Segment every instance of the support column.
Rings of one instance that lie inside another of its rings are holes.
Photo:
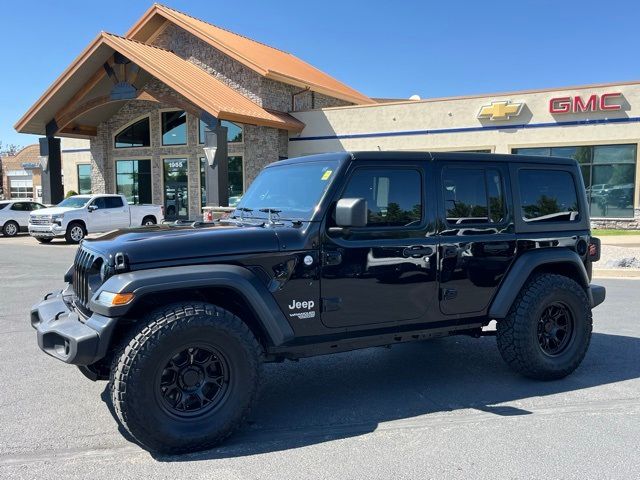
[[[205,124],[205,147],[217,147],[213,164],[209,164],[209,160],[207,158],[206,177],[206,186],[207,206],[228,206],[229,197],[228,182],[228,160],[227,127],[222,126],[219,120],[207,114],[203,114],[201,118]]]
[[[62,182],[61,147],[61,143],[59,138],[51,137],[39,138],[40,150],[40,155],[42,157],[42,172],[41,176],[42,190],[42,201],[46,204],[56,204],[62,201],[64,197],[64,192]]]

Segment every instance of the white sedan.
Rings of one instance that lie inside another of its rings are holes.
[[[14,237],[21,231],[27,232],[28,230],[30,212],[46,208],[45,206],[39,203],[28,200],[8,200],[6,201],[0,201],[0,227],[3,235],[7,237]]]

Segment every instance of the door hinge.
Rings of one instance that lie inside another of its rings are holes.
[[[441,299],[444,300],[451,300],[456,298],[458,293],[456,289],[450,288],[444,288],[442,289],[441,290]]]
[[[342,261],[342,254],[339,252],[331,251],[327,251],[323,253],[323,262],[324,266],[332,266],[339,265]]]
[[[321,298],[322,311],[325,312],[337,311],[341,308],[342,300],[340,297],[334,297],[330,298]]]

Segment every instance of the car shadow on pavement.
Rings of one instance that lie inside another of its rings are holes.
[[[578,370],[565,379],[549,382],[529,380],[512,372],[501,359],[493,338],[487,337],[478,340],[466,337],[456,337],[399,345],[390,348],[374,348],[265,366],[262,393],[246,425],[216,449],[180,456],[153,455],[156,460],[164,462],[192,461],[245,456],[290,449],[362,435],[378,429],[381,423],[402,420],[409,426],[416,416],[418,425],[430,425],[429,414],[452,412],[462,409],[475,409],[486,415],[515,416],[533,414],[525,406],[499,405],[539,397],[576,392],[570,403],[580,404],[583,400],[579,390],[640,378],[640,338],[598,333],[594,333],[587,356]],[[433,424],[445,426],[460,416],[441,416]],[[131,436],[121,427],[121,432],[133,443]],[[108,395],[102,395],[108,405]]]

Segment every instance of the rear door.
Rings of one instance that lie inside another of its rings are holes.
[[[440,279],[440,311],[446,315],[468,315],[481,314],[488,306],[499,284],[515,257],[516,238],[515,237],[508,166],[497,163],[473,162],[452,162],[437,163],[439,183],[439,212],[441,217],[439,273]]]
[[[128,205],[124,204],[122,197],[116,196],[111,197],[105,197],[106,207],[109,211],[110,227],[112,229],[124,228],[130,226],[130,218]]]
[[[21,228],[25,228],[28,226],[30,211],[29,202],[16,202],[12,204],[10,208],[11,212],[9,217],[14,220],[18,223]]]

